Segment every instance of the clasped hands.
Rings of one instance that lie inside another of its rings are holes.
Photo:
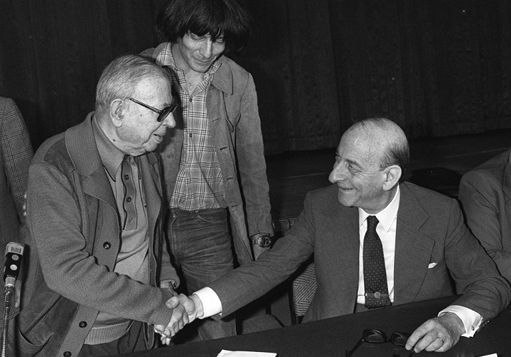
[[[203,316],[203,309],[202,304],[198,296],[193,294],[189,297],[183,294],[179,294],[171,297],[166,303],[167,307],[173,310],[171,318],[167,326],[159,325],[155,325],[154,330],[161,335],[161,342],[166,345],[169,345],[172,337],[186,325]]]

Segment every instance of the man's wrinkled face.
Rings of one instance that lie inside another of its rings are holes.
[[[147,108],[130,100],[127,99],[123,101],[126,108],[123,115],[122,123],[117,130],[117,134],[120,140],[123,150],[131,155],[138,155],[155,150],[160,142],[162,141],[167,129],[175,126],[175,121],[172,113],[169,113],[160,123],[157,120],[159,114]],[[137,100],[160,110],[171,104],[172,100],[171,90],[169,82],[162,78],[147,78],[141,80],[136,87],[132,97]]]

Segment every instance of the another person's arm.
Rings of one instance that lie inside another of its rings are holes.
[[[36,244],[43,276],[48,287],[65,297],[80,304],[119,316],[158,325],[167,325],[171,319],[172,313],[165,304],[170,297],[170,291],[138,282],[125,275],[117,274],[103,265],[97,264],[96,259],[86,251],[86,239],[81,232],[82,216],[73,185],[56,167],[39,161],[30,167],[27,200],[27,220],[30,232]]]
[[[1,102],[6,104],[0,107],[0,143],[1,147],[0,151],[2,154],[5,165],[5,171],[10,190],[15,204],[19,219],[24,221],[24,195],[27,188],[28,170],[33,154],[32,148],[26,126],[21,113],[12,99],[7,98]]]
[[[505,199],[502,192],[502,186],[493,178],[478,171],[474,171],[464,175],[460,183],[459,194],[459,198],[462,204],[468,226],[472,232],[481,243],[486,251],[495,262],[501,274],[509,281],[511,281],[511,252],[504,249],[503,239],[511,239],[511,237],[503,237],[499,215],[505,216],[500,207],[498,202]]]
[[[508,305],[510,298],[509,286],[497,271],[493,262],[464,224],[463,217],[457,203],[453,200],[449,211],[447,212],[449,223],[446,233],[445,246],[445,257],[447,266],[456,286],[457,293],[462,294],[452,305],[443,310],[438,317],[430,319],[416,329],[410,337],[406,345],[407,349],[413,348],[415,352],[425,351],[446,351],[456,344],[461,336],[472,336],[485,321],[494,317]]]
[[[249,236],[253,236],[256,234],[266,234],[273,235],[273,228],[271,223],[271,219],[269,193],[269,187],[266,172],[266,164],[264,154],[264,148],[261,127],[261,122],[258,111],[256,89],[252,76],[248,73],[248,79],[241,95],[240,116],[237,128],[237,144],[236,148],[238,163],[238,167],[241,179],[240,183],[242,192],[245,199]],[[252,245],[256,259],[265,249],[256,245]]]

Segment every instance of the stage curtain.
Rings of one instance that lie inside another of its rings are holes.
[[[246,0],[246,5],[252,17],[252,37],[245,51],[232,56],[253,74],[257,86],[266,153],[274,153],[335,147],[343,131],[353,122],[367,117],[384,116],[397,121],[411,138],[457,135],[511,127],[511,1],[501,0]],[[45,139],[81,121],[94,105],[95,85],[102,69],[113,57],[127,53],[135,53],[159,43],[154,27],[155,15],[165,0],[0,0],[0,95],[14,98],[24,114],[35,148]]]

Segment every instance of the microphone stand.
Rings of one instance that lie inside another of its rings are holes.
[[[15,292],[15,288],[13,284],[6,284],[4,291],[4,313],[2,327],[2,338],[1,342],[2,346],[1,357],[6,357],[7,330],[8,330],[10,310],[11,310],[12,298]]]

